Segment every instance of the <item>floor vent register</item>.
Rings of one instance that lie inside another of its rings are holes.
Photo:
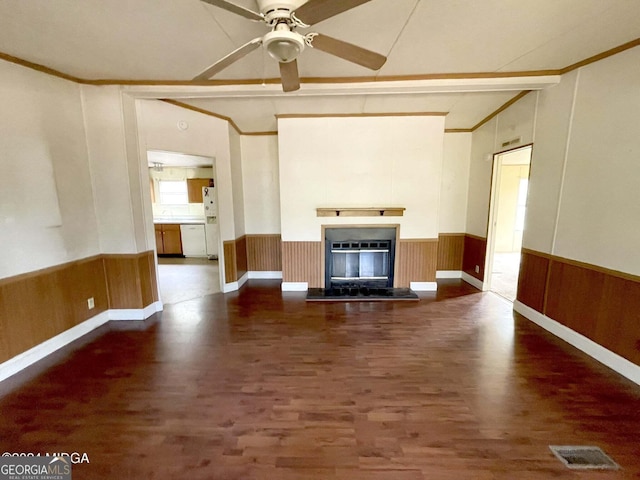
[[[594,446],[550,446],[551,451],[555,454],[557,458],[565,464],[565,466],[571,469],[606,469],[613,470],[621,468],[612,459],[599,448]]]

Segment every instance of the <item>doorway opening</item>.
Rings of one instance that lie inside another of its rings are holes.
[[[172,304],[201,297],[205,295],[220,292],[220,270],[218,266],[219,239],[215,185],[215,159],[212,158],[165,151],[147,151],[154,228],[158,261],[158,281],[160,292],[160,298],[163,304]]]
[[[525,217],[532,148],[532,145],[523,147],[494,155],[493,172],[488,240],[487,265],[485,276],[486,289],[490,290],[512,302],[516,299]]]

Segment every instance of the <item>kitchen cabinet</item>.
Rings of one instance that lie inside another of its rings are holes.
[[[182,255],[182,249],[180,225],[178,224],[155,224],[155,233],[157,253],[160,254],[165,254]]]
[[[203,203],[202,190],[203,187],[209,187],[211,179],[205,178],[187,178],[188,202],[191,203]]]

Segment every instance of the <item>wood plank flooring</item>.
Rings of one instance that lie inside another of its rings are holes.
[[[271,479],[296,480],[596,479],[640,478],[640,389],[512,312],[510,303],[491,293],[481,293],[459,280],[441,281],[438,294],[422,294],[421,302],[339,303],[307,303],[303,294],[282,294],[276,281],[250,281],[238,294],[217,294],[168,306],[164,312],[148,322],[118,322],[0,386],[0,452],[86,452],[91,462],[74,465],[73,479]],[[548,444],[600,445],[623,469],[615,472],[577,472],[566,469],[549,451]]]

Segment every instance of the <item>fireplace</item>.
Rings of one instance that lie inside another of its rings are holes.
[[[325,227],[325,289],[366,289],[393,288],[396,233],[396,227],[359,227],[355,228]]]

